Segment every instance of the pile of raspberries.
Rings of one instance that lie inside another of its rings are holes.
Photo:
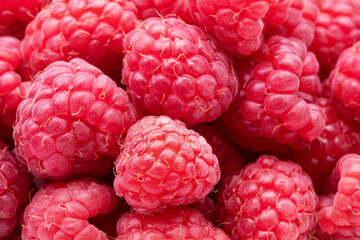
[[[360,0],[0,0],[0,240],[297,240],[360,240]]]

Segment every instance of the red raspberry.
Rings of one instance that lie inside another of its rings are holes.
[[[18,219],[21,214],[21,206],[28,200],[30,187],[32,183],[32,179],[26,168],[19,164],[17,158],[12,152],[8,150],[6,145],[0,141],[0,238],[2,239],[10,234],[13,230],[16,225],[19,224]]]
[[[347,48],[352,46],[356,41],[360,40],[360,1],[356,0],[313,0],[320,7],[320,14],[316,22],[315,37],[310,49],[316,54],[321,66],[330,71],[332,70],[340,54]]]
[[[139,240],[152,239],[189,239],[224,240],[230,240],[228,236],[219,228],[215,228],[210,221],[206,220],[201,213],[194,209],[184,207],[180,208],[168,209],[164,212],[159,214],[145,215],[137,213],[129,213],[122,216],[117,223],[117,230],[119,235],[116,240],[122,240],[135,239]]]
[[[0,36],[10,35],[18,37],[19,39],[23,38],[24,32],[25,32],[25,28],[30,21],[32,21],[35,16],[50,0],[12,0],[10,1],[4,0],[0,2]]]
[[[23,57],[29,66],[32,75],[42,70],[51,63],[58,60],[67,60],[78,57],[82,58],[101,69],[105,73],[115,78],[116,76],[120,77],[121,73],[121,64],[123,53],[122,42],[125,34],[134,28],[137,20],[137,10],[135,5],[131,1],[125,0],[80,0],[76,1],[62,0],[54,0],[42,10],[28,26],[23,40],[21,46]]]
[[[146,19],[152,17],[166,16],[170,15],[175,16],[180,18],[187,23],[193,23],[190,11],[190,5],[189,0],[132,0],[137,7],[139,11],[139,15],[142,19]]]
[[[269,26],[266,31],[266,34],[271,36],[278,35],[297,38],[301,40],[309,47],[314,38],[315,26],[315,22],[319,15],[320,11],[317,5],[311,0],[293,0],[291,7],[287,10],[288,14],[285,22],[278,26]]]
[[[79,239],[96,240],[107,240],[106,234],[98,229],[95,225],[89,223],[92,217],[110,212],[117,206],[118,199],[113,189],[109,186],[105,184],[101,184],[94,180],[86,179],[88,180],[76,180],[68,182],[53,182],[44,187],[36,193],[31,202],[26,208],[24,214],[24,222],[22,230],[22,240],[39,239],[50,239],[75,240]]]
[[[188,130],[183,122],[177,120],[173,120],[166,116],[147,116],[135,124],[130,128],[127,136],[122,148],[121,154],[117,158],[115,166],[117,175],[114,182],[114,186],[118,195],[124,197],[128,204],[132,206],[138,211],[142,213],[149,213],[162,210],[167,207],[190,204],[206,196],[213,188],[215,184],[219,181],[220,173],[219,164],[216,156],[212,153],[212,149],[205,139],[193,130]]]
[[[290,39],[278,36],[274,36],[268,40],[261,50],[254,58],[256,67],[244,65],[238,74],[240,91],[238,96],[224,116],[226,126],[234,139],[240,146],[252,148],[256,150],[284,150],[284,145],[290,145],[294,148],[302,148],[320,135],[324,128],[325,118],[320,106],[313,104],[309,104],[300,96],[306,96],[307,101],[315,99],[321,88],[320,80],[316,74],[317,67],[312,61],[316,60],[313,54],[306,51],[304,43],[297,39]]]
[[[351,47],[345,50],[339,57],[335,67],[332,71],[330,75],[328,84],[330,88],[332,95],[337,101],[339,108],[344,108],[344,111],[341,111],[342,114],[348,118],[353,119],[359,122],[360,120],[360,69],[358,63],[360,60],[360,41]]]
[[[357,152],[356,148],[360,145],[360,133],[356,128],[352,122],[342,118],[338,114],[332,102],[326,98],[320,98],[316,101],[322,108],[326,117],[326,124],[323,133],[306,148],[301,150],[294,151],[292,159],[302,166],[303,170],[309,174],[317,191],[322,192],[322,187],[326,179],[331,173],[337,161],[344,155],[353,152]]]
[[[191,4],[191,11],[194,21],[202,27],[208,33],[214,35],[221,47],[233,55],[249,55],[255,52],[260,46],[263,40],[263,35],[264,23],[263,19],[272,6],[272,10],[267,17],[272,20],[272,24],[280,24],[286,17],[286,10],[293,0],[241,0],[243,1],[235,0],[224,1],[208,0],[189,0]]]
[[[191,124],[203,122],[209,122],[219,117],[221,113],[227,109],[237,93],[237,80],[225,56],[216,49],[211,41],[207,41],[203,32],[197,27],[185,23],[175,18],[170,17],[165,19],[155,18],[148,19],[141,23],[139,27],[129,33],[124,40],[124,48],[126,52],[124,59],[123,79],[134,102],[146,113],[160,115],[164,114]]]
[[[21,83],[21,78],[16,72],[19,66],[21,60],[20,49],[20,42],[18,39],[11,37],[7,36],[5,37],[0,37],[0,138],[4,140],[6,139],[10,139],[12,135],[13,125],[15,121],[16,111],[18,106],[21,101],[26,95],[31,83]]]
[[[320,210],[318,215],[320,228],[325,232],[329,234],[335,239],[360,239],[359,229],[360,220],[359,216],[360,210],[359,198],[360,190],[360,179],[359,174],[360,160],[360,156],[356,154],[349,154],[342,157],[338,162],[335,168],[332,176],[333,180],[338,182],[337,187],[337,191],[333,198],[324,199],[327,201]]]
[[[280,161],[275,157],[268,155],[263,155],[255,162],[250,163],[239,173],[235,172],[225,180],[222,192],[219,196],[219,201],[221,205],[220,217],[224,222],[224,228],[227,233],[231,234],[231,239],[305,239],[316,226],[317,221],[315,211],[318,203],[318,199],[312,188],[312,183],[310,177],[302,171],[300,166],[290,161]]]
[[[205,218],[213,222],[215,217],[215,204],[213,200],[208,196],[207,196],[192,204],[188,205],[188,207],[195,209],[201,213]]]
[[[98,69],[81,59],[77,58],[68,62],[58,61],[51,64],[40,74],[36,77],[35,82],[31,88],[28,95],[21,103],[17,111],[17,120],[14,132],[14,137],[19,157],[34,175],[43,178],[52,178],[69,177],[75,174],[88,173],[92,171],[103,173],[111,169],[113,158],[119,151],[122,137],[126,134],[127,130],[137,119],[136,111],[129,101],[125,91],[117,87],[115,83]]]
[[[240,170],[244,164],[244,160],[236,143],[232,141],[230,137],[223,131],[219,128],[220,126],[206,124],[206,123],[196,125],[193,129],[206,139],[207,142],[211,145],[213,152],[217,157],[218,159],[221,172],[221,179],[225,178],[231,173],[235,170]]]

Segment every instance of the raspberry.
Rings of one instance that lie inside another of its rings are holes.
[[[20,39],[22,39],[27,25],[41,9],[43,7],[51,0],[25,0],[27,1],[19,0],[14,0],[10,1],[0,1],[0,36],[10,35],[18,37]]]
[[[213,152],[217,157],[218,159],[221,172],[221,179],[225,178],[231,173],[235,170],[240,170],[244,164],[244,160],[237,146],[226,133],[217,128],[222,126],[211,125],[204,123],[196,126],[193,129],[206,139],[207,142],[211,145]]]
[[[132,0],[137,7],[139,11],[139,15],[142,19],[146,19],[152,17],[166,16],[170,15],[175,16],[180,18],[187,23],[193,23],[190,11],[190,5],[189,0],[136,0]]]
[[[219,201],[221,205],[220,217],[224,222],[224,231],[231,235],[231,239],[307,239],[306,237],[311,234],[317,223],[315,211],[318,203],[318,199],[312,188],[312,183],[310,177],[302,171],[300,166],[290,161],[279,161],[276,157],[268,155],[262,155],[256,162],[248,163],[240,173],[236,172],[225,180],[222,191],[219,196]]]
[[[308,104],[301,96],[308,100],[313,100],[320,91],[321,86],[319,78],[316,74],[317,67],[312,61],[316,60],[313,54],[306,51],[304,43],[297,39],[290,39],[278,36],[271,37],[254,58],[253,64],[247,63],[241,67],[238,75],[240,90],[238,96],[224,116],[225,124],[233,138],[240,146],[260,150],[283,151],[288,144],[296,149],[303,148],[320,135],[325,125],[325,117],[320,107],[315,104]]]
[[[16,72],[19,66],[21,61],[20,46],[20,41],[13,37],[6,36],[4,37],[0,37],[0,137],[2,140],[11,138],[12,134],[12,127],[15,121],[16,110],[18,105],[27,93],[30,83],[21,83],[21,78]]]
[[[21,205],[25,204],[28,198],[29,194],[30,187],[32,183],[32,179],[26,168],[19,164],[17,158],[12,152],[8,150],[6,145],[0,141],[0,238],[2,239],[11,234],[16,225],[19,224],[18,221],[21,214]]]
[[[266,34],[270,36],[278,35],[297,38],[301,40],[308,46],[311,44],[314,38],[315,27],[315,23],[320,13],[318,6],[311,0],[294,0],[291,5],[291,7],[287,10],[288,14],[286,20],[281,25],[277,26],[269,26],[266,31]]]
[[[105,75],[98,69],[78,57],[68,62],[58,61],[51,64],[40,74],[35,78],[35,82],[29,91],[28,95],[21,103],[17,111],[17,119],[13,136],[19,157],[34,175],[43,178],[61,178],[70,177],[75,174],[80,174],[92,172],[105,173],[111,169],[113,159],[120,150],[119,144],[129,128],[137,119],[136,110],[130,102],[124,90],[116,86],[115,82]]]
[[[332,95],[337,101],[340,108],[344,108],[345,112],[344,115],[352,120],[360,121],[360,93],[359,95],[360,87],[360,69],[358,66],[358,62],[360,59],[360,53],[358,52],[360,49],[360,41],[351,47],[345,50],[339,57],[335,67],[332,71],[329,77],[328,85],[330,88]]]
[[[94,180],[87,179],[85,180],[75,180],[68,182],[54,182],[47,185],[36,193],[31,202],[26,208],[24,214],[24,224],[22,230],[22,240],[39,239],[69,239],[107,240],[106,234],[98,229],[93,225],[88,222],[92,217],[110,212],[114,209],[118,201],[114,190],[109,186],[105,184],[101,184]]]
[[[229,240],[229,237],[219,228],[215,228],[210,221],[206,220],[201,213],[194,209],[183,207],[181,208],[167,209],[164,213],[149,215],[144,215],[137,213],[129,213],[122,216],[117,223],[117,230],[119,235],[117,240],[134,239],[142,240],[149,239],[195,239],[218,240]]]
[[[360,12],[360,2],[357,0],[313,0],[320,7],[320,14],[315,24],[315,38],[310,48],[316,55],[322,67],[328,71],[332,70],[340,54],[347,48],[352,46],[356,41],[360,40],[360,20],[359,16]]]
[[[58,60],[68,60],[76,57],[82,58],[101,69],[103,72],[114,78],[121,76],[121,64],[123,53],[122,42],[125,34],[134,28],[137,20],[137,10],[135,5],[131,1],[123,0],[118,1],[112,0],[81,0],[77,1],[54,0],[35,16],[35,18],[28,26],[23,40],[21,46],[23,57],[29,69],[27,71],[33,75],[42,70],[51,63]]]
[[[249,55],[255,52],[260,46],[263,40],[263,35],[264,23],[263,19],[272,6],[272,10],[267,17],[272,20],[272,24],[278,24],[282,22],[286,16],[283,14],[292,2],[292,0],[284,0],[280,1],[274,0],[251,0],[241,1],[233,0],[227,1],[205,0],[189,0],[191,4],[191,12],[193,16],[193,20],[203,28],[208,33],[212,34],[217,40],[220,46],[231,54],[236,56],[239,55]]]
[[[215,184],[219,181],[220,175],[219,163],[210,146],[205,139],[193,130],[188,130],[184,124],[178,120],[173,120],[166,116],[147,116],[140,120],[131,127],[122,148],[121,153],[118,157],[115,165],[117,174],[114,183],[115,189],[118,195],[124,197],[128,204],[135,208],[138,212],[147,213],[158,212],[167,207],[190,204],[206,196],[213,188]]]
[[[123,79],[135,104],[147,114],[167,115],[172,118],[181,120],[189,124],[204,122],[209,122],[219,117],[222,112],[226,110],[237,93],[237,80],[225,56],[216,49],[211,41],[207,41],[203,32],[197,27],[185,23],[173,17],[163,19],[157,18],[150,18],[141,23],[139,27],[129,33],[124,40],[124,48],[126,52],[124,59]]]
[[[294,151],[293,154],[294,161],[301,165],[304,171],[308,173],[312,179],[315,188],[318,192],[322,192],[322,187],[326,179],[326,177],[330,175],[337,161],[344,155],[349,153],[359,151],[355,149],[360,145],[360,133],[354,125],[354,123],[339,116],[331,100],[324,98],[320,98],[316,101],[322,108],[326,117],[326,124],[323,133],[306,148],[301,150]]]
[[[360,239],[359,228],[360,221],[359,216],[360,209],[359,200],[359,190],[360,186],[359,177],[360,156],[356,154],[347,154],[338,161],[332,175],[333,180],[338,182],[337,187],[337,191],[333,197],[330,196],[326,199],[327,203],[323,205],[318,214],[320,228],[325,232],[329,234],[336,239]]]

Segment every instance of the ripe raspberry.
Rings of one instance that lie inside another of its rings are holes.
[[[190,204],[206,196],[213,188],[215,184],[219,181],[220,175],[219,163],[210,146],[205,139],[193,130],[188,130],[184,124],[178,120],[173,120],[166,116],[147,116],[135,124],[130,128],[120,154],[117,159],[115,165],[117,175],[114,182],[114,186],[118,195],[124,197],[128,204],[135,208],[138,212],[145,213],[158,212],[167,207]]]
[[[117,223],[117,230],[119,235],[116,240],[139,239],[137,240],[154,239],[195,239],[218,240],[230,240],[228,236],[219,228],[214,227],[210,221],[206,220],[201,213],[194,209],[183,207],[179,208],[169,209],[162,213],[149,215],[144,215],[137,213],[129,213],[122,216]]]
[[[268,40],[259,53],[255,56],[253,65],[248,63],[241,67],[238,76],[240,88],[238,96],[224,116],[225,124],[235,141],[242,147],[248,147],[258,150],[282,151],[288,144],[296,149],[305,147],[311,141],[317,138],[324,129],[325,117],[320,107],[315,104],[309,104],[300,96],[304,96],[307,101],[315,99],[321,87],[320,81],[316,73],[317,69],[312,61],[316,60],[313,54],[306,51],[306,46],[299,39],[290,39],[278,36],[274,36]]]
[[[35,78],[35,82],[29,91],[28,95],[21,103],[17,111],[17,119],[14,132],[15,143],[19,157],[34,175],[43,178],[52,178],[69,177],[75,174],[94,172],[106,173],[111,167],[113,159],[119,151],[119,145],[128,128],[137,120],[136,110],[129,101],[125,91],[117,87],[115,83],[98,69],[81,59],[77,58],[68,62],[58,61],[51,64],[40,74]]]
[[[322,187],[326,179],[331,173],[337,162],[343,155],[356,151],[355,148],[360,145],[360,132],[357,130],[352,122],[342,118],[338,114],[332,102],[326,98],[320,98],[316,101],[322,108],[325,114],[326,120],[326,124],[323,132],[317,139],[313,140],[307,148],[292,152],[292,159],[301,166],[304,171],[309,174],[318,193],[323,191]]]
[[[30,69],[28,70],[33,75],[42,70],[51,63],[58,60],[67,60],[78,57],[82,58],[101,69],[105,73],[115,78],[121,75],[121,64],[123,53],[122,42],[125,34],[134,28],[137,20],[137,10],[135,5],[131,1],[125,0],[54,0],[42,10],[28,26],[23,40],[21,46],[23,57]]]
[[[345,116],[353,119],[359,122],[360,120],[360,69],[358,63],[360,60],[360,53],[358,52],[360,49],[360,41],[351,47],[345,50],[339,57],[335,67],[332,71],[330,75],[328,83],[333,97],[337,100],[341,108],[345,108]],[[346,113],[349,112],[350,114]]]
[[[191,12],[193,16],[193,20],[199,25],[208,33],[212,34],[217,40],[220,46],[231,54],[236,56],[239,55],[249,55],[255,52],[260,46],[263,40],[263,35],[264,23],[263,19],[271,7],[272,11],[268,14],[267,18],[271,19],[271,24],[280,24],[286,17],[286,10],[293,0],[284,0],[280,1],[274,0],[251,0],[241,1],[233,0],[227,1],[205,0],[189,0],[191,5]]]
[[[180,18],[187,23],[193,23],[190,11],[190,5],[189,0],[133,0],[134,4],[138,7],[139,13],[140,18],[145,19],[152,17],[159,17],[159,15],[164,16],[170,15],[175,16]]]
[[[110,212],[114,209],[118,201],[118,199],[113,189],[109,186],[105,184],[101,184],[94,180],[87,179],[85,180],[76,180],[68,182],[53,182],[44,187],[36,193],[31,202],[26,208],[24,214],[24,222],[22,230],[22,240],[39,239],[68,239],[107,240],[106,234],[98,229],[94,225],[89,223],[92,217]]]
[[[336,239],[360,239],[359,228],[360,221],[359,214],[360,210],[359,197],[360,180],[359,176],[360,156],[356,154],[349,154],[342,157],[338,162],[331,177],[338,182],[337,187],[337,191],[333,198],[327,199],[328,203],[323,205],[318,214],[320,228],[325,232],[329,234]]]
[[[340,54],[347,48],[352,46],[356,41],[360,40],[360,1],[356,0],[313,0],[320,7],[320,14],[315,24],[315,37],[310,49],[316,54],[321,66],[330,71],[332,70]]]
[[[297,38],[301,40],[309,47],[314,38],[315,26],[315,22],[319,15],[320,11],[317,5],[311,0],[293,0],[291,7],[287,10],[288,14],[286,20],[281,25],[277,26],[269,26],[266,31],[266,34],[270,36],[278,35]]]
[[[6,145],[0,141],[0,238],[2,239],[11,234],[15,226],[19,224],[18,219],[22,213],[21,211],[21,207],[27,200],[29,196],[29,192],[32,181],[32,179],[26,168],[19,164],[17,158],[12,152],[8,150]]]
[[[21,60],[20,47],[20,42],[18,39],[11,37],[7,36],[5,37],[0,37],[0,138],[3,140],[7,139],[11,139],[12,133],[12,127],[15,121],[16,111],[17,107],[21,101],[26,95],[31,83],[21,83],[21,78],[16,72],[18,69]]]
[[[20,39],[22,39],[27,25],[35,16],[50,0],[25,0],[27,1],[20,0],[4,1],[4,0],[0,2],[0,36],[10,35],[18,37]]]
[[[316,216],[315,211],[318,203],[318,199],[312,188],[312,183],[310,177],[302,171],[300,166],[290,161],[280,161],[275,157],[268,155],[263,155],[255,162],[250,163],[239,173],[235,172],[225,180],[222,192],[219,196],[219,201],[221,205],[220,217],[224,222],[224,231],[230,234],[232,239],[307,239],[306,237],[316,227]]]
[[[225,178],[231,173],[235,170],[240,170],[244,164],[244,160],[237,145],[230,138],[226,133],[219,128],[220,126],[206,124],[206,123],[196,125],[193,129],[206,139],[212,148],[213,152],[217,156],[221,172],[221,179]]]
[[[134,102],[147,114],[167,115],[174,119],[178,119],[190,124],[209,122],[219,117],[221,113],[227,109],[237,93],[237,80],[224,54],[220,53],[211,42],[206,40],[205,35],[199,28],[185,23],[175,18],[170,17],[165,19],[155,18],[148,19],[141,23],[139,27],[129,33],[124,40],[124,48],[126,52],[124,59],[123,79]]]

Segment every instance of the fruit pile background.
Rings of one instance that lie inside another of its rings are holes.
[[[246,240],[360,240],[360,0],[18,0],[0,0],[0,240],[104,240],[108,239],[159,240],[181,239]]]

